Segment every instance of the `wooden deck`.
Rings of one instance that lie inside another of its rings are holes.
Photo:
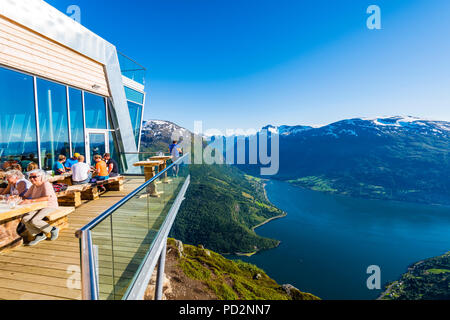
[[[76,300],[81,299],[80,266],[80,254],[79,241],[75,236],[75,232],[139,186],[144,182],[144,178],[126,178],[124,185],[124,191],[118,192],[108,192],[96,201],[87,202],[69,216],[70,227],[60,233],[60,238],[55,242],[45,241],[34,247],[21,247],[5,253],[0,253],[0,300]]]

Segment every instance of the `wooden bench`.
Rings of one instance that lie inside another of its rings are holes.
[[[60,192],[57,193],[58,201],[59,205],[65,207],[73,207],[77,208],[82,205],[82,200],[92,200],[90,199],[83,199],[83,193],[87,191],[93,187],[89,184],[84,184],[82,185],[77,185],[68,187],[68,189],[64,191]]]
[[[54,177],[49,177],[48,180],[51,183],[61,183],[66,184],[70,186],[72,185],[72,173],[63,173],[65,174],[58,175],[52,176]]]
[[[74,207],[76,208],[82,205],[82,201],[91,201],[98,200],[102,194],[108,191],[123,191],[124,187],[124,176],[117,176],[104,181],[99,181],[95,184],[87,184],[71,186],[66,190],[62,192],[57,193],[58,198],[58,202],[60,206],[69,207]],[[104,191],[99,190],[98,186],[104,186],[106,190]]]
[[[61,230],[60,231],[68,228],[69,226],[68,216],[75,211],[75,208],[71,207],[59,207],[58,209],[46,216],[45,221],[47,221],[50,226],[59,228]],[[32,241],[33,237],[26,231],[25,231],[20,234],[24,239],[28,241]],[[49,239],[52,236],[49,234],[46,235]]]
[[[124,181],[124,177],[122,176],[117,176],[119,177],[114,177],[110,178],[107,180],[103,181],[99,181],[97,182],[97,186],[101,186],[104,185],[108,192],[109,191],[123,191],[124,187],[123,188]]]
[[[45,221],[47,221],[51,226],[56,227],[62,230],[68,228],[69,224],[68,220],[68,216],[75,211],[75,207],[60,207],[55,211],[46,216]]]

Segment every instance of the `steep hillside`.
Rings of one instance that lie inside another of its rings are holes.
[[[401,279],[388,285],[386,290],[383,294],[380,299],[387,300],[450,300],[450,252],[445,255],[421,261],[411,266]]]
[[[171,300],[320,300],[315,295],[304,293],[289,285],[281,286],[269,277],[264,271],[253,265],[239,261],[229,260],[218,254],[206,249],[201,244],[197,247],[184,244],[169,238],[168,245],[168,251],[166,267],[166,273],[167,279],[164,292],[165,298]],[[154,286],[151,286],[148,291],[147,299],[153,299]]]
[[[265,195],[262,181],[245,175],[238,168],[224,165],[191,165],[191,184],[186,197],[190,201],[185,201],[180,209],[172,231],[172,236],[186,243],[195,244],[201,243],[214,251],[232,254],[236,253],[248,254],[278,246],[279,241],[258,236],[252,228],[273,217],[283,216],[283,212],[271,205]],[[183,134],[191,134],[190,132],[170,122],[155,120],[145,121],[142,139],[142,147],[143,151],[159,152],[167,149],[174,131]]]
[[[279,241],[264,238],[257,235],[252,228],[265,221],[274,217],[283,216],[283,212],[270,204],[266,198],[261,181],[246,176],[235,167],[214,165],[191,165],[191,184],[186,197],[189,201],[183,203],[172,231],[172,236],[185,242],[193,244],[200,243],[215,251],[223,253],[250,253],[275,247],[279,244]]]

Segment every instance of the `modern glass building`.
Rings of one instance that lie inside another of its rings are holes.
[[[93,155],[110,152],[120,164],[123,172],[133,173],[132,163],[137,160],[145,100],[145,68],[117,51],[116,47],[41,0],[11,0],[0,2],[0,166],[8,161],[26,164],[34,161],[42,169],[51,170],[59,155],[69,157],[75,153],[87,155],[87,161],[91,163]]]

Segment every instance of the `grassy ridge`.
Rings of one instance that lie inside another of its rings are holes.
[[[178,262],[181,269],[187,277],[203,282],[220,300],[320,300],[316,296],[293,289],[290,296],[273,280],[262,270],[255,266],[241,261],[235,261],[229,260],[218,254],[205,249],[188,245],[183,245],[183,255]],[[169,248],[176,250],[175,240],[169,239],[168,244]]]

